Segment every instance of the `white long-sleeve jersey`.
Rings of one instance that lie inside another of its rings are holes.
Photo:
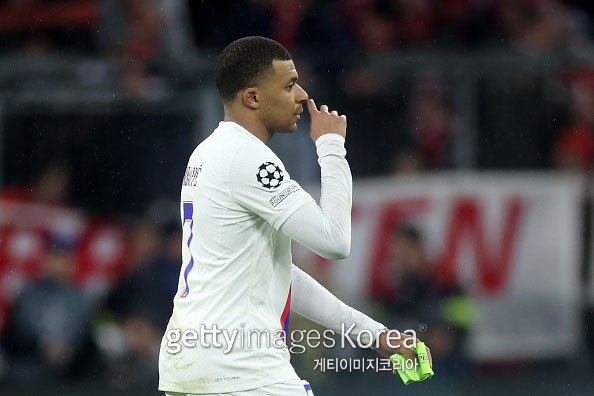
[[[159,390],[186,393],[221,393],[247,390],[298,378],[289,361],[289,353],[282,341],[288,327],[292,289],[296,293],[293,308],[299,313],[333,329],[339,329],[342,322],[347,326],[356,323],[354,334],[363,329],[380,330],[383,326],[339,301],[310,277],[291,264],[291,238],[319,254],[332,260],[347,256],[350,248],[350,219],[352,188],[351,174],[345,158],[344,139],[336,134],[324,134],[316,142],[322,174],[322,193],[320,205],[290,177],[282,162],[265,144],[244,128],[234,122],[221,122],[218,128],[196,148],[190,157],[182,185],[180,210],[183,227],[182,266],[172,315],[162,341],[159,359]]]

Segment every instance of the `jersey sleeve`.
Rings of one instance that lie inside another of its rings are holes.
[[[346,151],[344,147],[344,138],[336,134],[326,134],[315,140],[321,169],[321,195],[319,207],[314,201],[302,206],[289,217],[282,225],[281,231],[293,239],[322,257],[333,260],[343,259],[349,255],[351,242],[351,213],[352,191],[352,178],[346,157]]]
[[[229,187],[232,199],[239,205],[261,217],[278,230],[285,220],[303,205],[309,202],[314,201],[310,194],[303,190],[297,181],[293,180],[278,157],[267,147],[257,142],[251,143],[242,146],[231,158],[229,169]]]
[[[374,320],[361,312],[353,308],[341,301],[309,275],[293,264],[292,265],[292,292],[291,309],[301,315],[329,329],[336,331],[340,331],[343,325],[347,328],[352,328],[351,336],[355,337],[361,333],[360,337],[363,343],[367,344],[371,342],[370,335],[377,335],[387,327],[382,324]]]

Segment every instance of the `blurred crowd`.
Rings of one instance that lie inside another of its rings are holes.
[[[119,390],[156,381],[159,345],[172,310],[172,300],[177,290],[181,260],[182,237],[177,203],[166,199],[151,203],[142,217],[115,217],[110,226],[118,229],[114,240],[100,236],[107,232],[79,213],[73,214],[69,204],[70,172],[63,162],[58,161],[44,168],[30,184],[6,188],[0,194],[0,301],[0,381],[32,386],[54,381],[88,379],[103,382]],[[449,373],[464,374],[467,363],[463,348],[467,332],[474,321],[472,302],[458,285],[439,282],[427,255],[423,236],[415,227],[404,224],[395,228],[389,239],[389,250],[383,278],[386,285],[373,296],[377,319],[406,328],[415,328],[422,322],[430,328],[423,337],[431,344],[435,361],[440,362],[442,376]],[[23,219],[27,214],[48,219],[36,223]],[[303,370],[312,368],[308,360]],[[329,351],[314,351],[323,354]]]
[[[192,2],[190,7],[195,40],[198,45],[219,47],[238,37],[255,32],[275,39],[291,50],[335,48],[345,53],[354,52],[387,52],[398,48],[414,46],[429,47],[464,47],[513,45],[525,47],[532,50],[544,50],[566,45],[574,34],[592,38],[591,23],[592,4],[585,1],[525,0],[352,0],[343,1],[329,0],[323,1],[253,0],[249,1]]]
[[[553,167],[589,170],[594,162],[593,114],[594,36],[594,5],[586,0],[332,0],[318,1],[303,0],[183,1],[153,0],[2,0],[0,4],[0,54],[67,56],[71,54],[102,57],[113,60],[119,67],[120,90],[131,97],[150,98],[166,87],[200,87],[184,66],[202,57],[211,65],[213,57],[228,43],[246,35],[263,35],[281,42],[297,57],[303,85],[311,94],[332,103],[349,115],[354,132],[348,144],[355,175],[396,174],[465,166],[455,159],[462,111],[456,104],[459,83],[447,71],[428,65],[405,74],[375,73],[367,64],[378,57],[412,51],[462,54],[488,50],[503,50],[527,56],[553,55],[562,57],[561,65],[547,75],[526,80],[522,74],[507,76],[503,92],[491,89],[482,79],[476,87],[482,97],[478,103],[478,127],[485,131],[474,143],[476,156],[473,166],[481,168],[540,168]],[[513,109],[499,109],[494,106],[511,94],[519,97],[530,95],[530,103],[519,102]],[[497,148],[509,152],[506,157],[492,154],[494,138],[502,143]],[[518,118],[530,113],[535,122],[524,123]],[[492,104],[483,112],[483,102]]]
[[[584,0],[327,0],[320,1],[300,0],[227,0],[217,1],[123,0],[3,0],[0,4],[0,27],[3,51],[45,52],[54,51],[113,54],[142,64],[159,55],[167,35],[185,25],[189,30],[189,39],[200,49],[219,49],[239,37],[257,34],[273,38],[291,50],[339,49],[345,52],[383,52],[407,46],[467,47],[513,45],[537,51],[570,45],[574,39],[592,39],[592,4]]]
[[[106,382],[116,388],[123,388],[156,380],[156,368],[160,341],[172,309],[172,299],[177,289],[181,255],[181,230],[179,223],[178,204],[167,200],[155,202],[142,217],[90,218],[88,213],[75,213],[69,204],[70,186],[70,173],[63,163],[55,162],[42,170],[30,184],[6,188],[0,194],[0,207],[3,215],[0,227],[0,381],[33,386],[58,380],[87,378]]]

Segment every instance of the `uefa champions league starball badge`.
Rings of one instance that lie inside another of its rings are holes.
[[[264,188],[271,189],[278,187],[282,182],[284,177],[281,169],[277,165],[272,162],[266,162],[259,166],[256,176],[258,181]]]

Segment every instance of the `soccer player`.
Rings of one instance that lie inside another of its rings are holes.
[[[216,64],[216,83],[224,106],[225,118],[208,138],[198,145],[190,157],[182,185],[180,206],[183,229],[183,260],[173,312],[161,345],[159,364],[159,389],[170,395],[188,394],[273,395],[287,396],[312,394],[309,385],[302,382],[289,362],[289,352],[274,336],[287,337],[290,309],[334,331],[355,324],[350,336],[361,335],[362,343],[377,341],[377,352],[386,357],[399,352],[412,359],[416,354],[401,341],[389,345],[386,327],[340,301],[312,278],[291,263],[291,240],[295,240],[325,258],[336,260],[348,256],[350,249],[352,178],[345,155],[346,117],[321,105],[318,111],[315,103],[297,83],[298,74],[288,51],[275,41],[261,37],[246,37],[230,44],[221,53]],[[275,133],[290,133],[295,131],[305,103],[311,116],[311,138],[315,143],[321,169],[321,196],[319,205],[289,174],[281,161],[267,145]],[[371,341],[368,332],[380,335]]]

